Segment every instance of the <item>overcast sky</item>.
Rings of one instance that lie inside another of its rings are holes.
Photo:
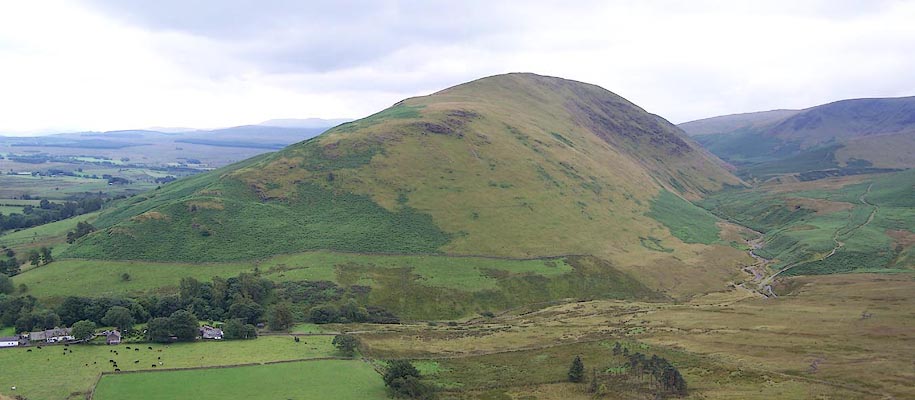
[[[540,2],[532,1],[377,1],[113,0],[59,1],[0,1],[0,134],[21,134],[53,131],[106,130],[157,126],[210,128],[254,123],[273,118],[359,118],[384,108],[405,97],[427,94],[468,80],[500,73],[522,71],[558,76],[598,84],[675,123],[723,114],[783,108],[802,108],[845,98],[915,95],[915,1],[573,1]]]

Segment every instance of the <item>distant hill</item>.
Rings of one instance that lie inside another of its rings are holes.
[[[352,121],[352,119],[332,119],[310,118],[305,119],[273,119],[262,122],[257,125],[266,126],[293,128],[323,128],[332,127],[344,123]]]
[[[696,258],[719,240],[715,218],[687,201],[729,185],[742,184],[718,160],[665,120],[596,85],[531,74],[509,74],[480,79],[426,96],[407,99],[377,114],[335,127],[319,137],[218,170],[175,182],[109,210],[96,221],[102,229],[78,242],[66,252],[67,257],[199,261],[253,259],[284,253],[319,249],[367,253],[435,253],[521,258],[576,254],[597,255],[630,266],[650,264],[656,281],[672,277],[687,264],[695,265],[697,275],[714,274],[710,259]],[[719,245],[718,258],[741,251]]]
[[[781,174],[800,174],[801,179],[915,167],[915,97],[895,98],[845,100],[801,110],[782,110],[717,117],[684,123],[680,127],[721,158],[740,167],[742,176],[764,179]]]
[[[0,152],[14,154],[47,154],[58,161],[70,156],[90,156],[106,159],[130,159],[133,164],[155,167],[183,163],[187,158],[199,161],[208,168],[224,166],[265,152],[279,150],[291,144],[310,139],[337,124],[337,120],[324,120],[314,119],[307,122],[308,127],[296,126],[281,127],[275,126],[250,125],[211,130],[181,130],[166,132],[151,130],[125,130],[102,132],[74,132],[32,137],[0,137]]]

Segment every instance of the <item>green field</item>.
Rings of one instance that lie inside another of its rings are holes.
[[[13,278],[14,285],[27,284],[31,296],[52,300],[68,296],[100,297],[157,292],[176,292],[181,278],[191,277],[208,282],[213,276],[230,277],[257,269],[261,276],[276,282],[328,280],[341,286],[362,285],[373,288],[365,300],[369,304],[383,307],[406,319],[446,319],[462,317],[487,310],[499,310],[530,303],[577,296],[600,298],[651,298],[659,295],[604,261],[589,257],[571,257],[554,259],[512,260],[471,257],[369,255],[324,252],[308,252],[279,256],[257,263],[158,263],[139,261],[104,261],[64,259],[22,273]],[[131,277],[126,282],[121,277],[126,273]]]
[[[27,250],[43,246],[52,247],[54,256],[56,257],[63,253],[70,245],[66,243],[66,236],[67,232],[74,230],[78,222],[86,221],[93,224],[100,212],[97,212],[85,214],[73,217],[67,219],[17,231],[13,231],[0,234],[0,245],[9,247],[19,252],[23,252]]]
[[[320,360],[244,367],[107,375],[100,380],[93,398],[100,400],[115,399],[119,400],[136,399],[197,399],[201,400],[244,399],[252,400],[261,399],[387,399],[381,376],[373,370],[371,364],[356,360]]]
[[[136,193],[154,188],[157,184],[141,182],[124,185],[108,185],[108,180],[66,176],[54,177],[7,175],[0,175],[0,198],[15,198],[26,194],[49,199],[64,199],[77,194],[103,192],[110,195],[127,194]]]
[[[25,272],[13,278],[16,285],[25,284],[29,287],[29,294],[38,298],[49,298],[71,296],[82,296],[91,297],[114,296],[162,290],[175,290],[182,277],[193,277],[202,281],[208,281],[215,276],[228,277],[235,276],[242,272],[251,271],[252,264],[216,264],[156,263],[137,261],[103,261],[64,259]],[[128,273],[131,278],[127,281],[122,280],[123,273]]]
[[[0,362],[3,372],[0,376],[0,394],[11,395],[15,394],[22,395],[32,400],[66,398],[70,393],[87,391],[95,377],[103,371],[113,372],[109,359],[115,360],[122,371],[152,370],[152,364],[158,365],[160,356],[163,364],[156,368],[185,368],[207,366],[217,366],[326,357],[336,355],[331,344],[332,336],[309,337],[297,344],[288,336],[265,336],[254,340],[182,343],[168,345],[152,344],[124,344],[117,346],[93,345],[80,345],[70,346],[72,353],[63,355],[64,346],[45,346],[40,350],[33,346],[28,353],[26,348],[1,349]],[[128,347],[139,347],[141,351],[127,350]],[[13,386],[18,387],[15,393],[9,389]],[[111,349],[117,349],[118,355],[111,353]]]

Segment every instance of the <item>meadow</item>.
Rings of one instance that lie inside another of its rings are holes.
[[[267,400],[280,399],[388,399],[381,377],[368,362],[357,360],[318,360],[239,367],[105,375],[98,383],[93,398],[99,400],[160,399],[164,400],[181,399],[219,400],[228,398],[261,399]]]
[[[405,319],[445,319],[460,318],[486,311],[496,311],[526,304],[552,301],[557,299],[578,296],[598,298],[659,298],[658,294],[604,261],[588,257],[572,257],[525,260],[516,260],[470,257],[350,254],[321,251],[278,256],[260,262],[214,263],[159,263],[140,261],[104,261],[73,259],[61,259],[40,267],[28,270],[12,278],[15,285],[26,284],[29,294],[52,304],[67,296],[113,297],[146,293],[175,293],[182,277],[192,277],[201,281],[209,281],[215,276],[226,278],[245,272],[255,272],[275,282],[327,280],[344,287],[356,284],[373,288],[365,300],[368,304],[382,307]]]
[[[309,337],[297,343],[290,336],[264,336],[253,340],[233,341],[213,341],[186,343],[176,343],[168,345],[139,343],[110,346],[96,344],[68,346],[71,352],[65,353],[65,347],[61,345],[21,348],[0,349],[0,363],[3,367],[3,372],[0,376],[0,393],[7,395],[22,395],[32,400],[72,398],[81,398],[101,372],[115,372],[108,360],[115,360],[122,371],[141,371],[165,368],[186,368],[220,366],[277,361],[308,359],[335,356],[336,352],[331,344],[332,336],[319,336]],[[13,386],[18,389],[14,392],[10,390]]]

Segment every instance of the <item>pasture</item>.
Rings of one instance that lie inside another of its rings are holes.
[[[317,399],[387,399],[386,392],[381,377],[368,362],[357,360],[318,360],[289,363],[222,368],[106,375],[98,383],[93,400],[128,400],[133,399],[156,400],[187,399],[210,400],[234,399],[239,398],[251,400],[296,399],[304,400]]]
[[[114,360],[122,371],[140,371],[167,368],[186,368],[220,366],[327,357],[336,355],[331,342],[332,336],[309,337],[296,344],[290,336],[265,336],[254,340],[177,343],[168,345],[139,343],[135,344],[128,343],[115,346],[97,345],[71,345],[66,352],[64,345],[44,346],[40,350],[35,346],[19,348],[0,349],[0,362],[3,372],[0,376],[0,394],[25,396],[31,400],[51,399],[58,400],[74,394],[73,398],[82,398],[82,393],[88,391],[95,377],[102,372],[115,372],[110,360]],[[14,386],[18,389],[14,392],[9,389]]]

